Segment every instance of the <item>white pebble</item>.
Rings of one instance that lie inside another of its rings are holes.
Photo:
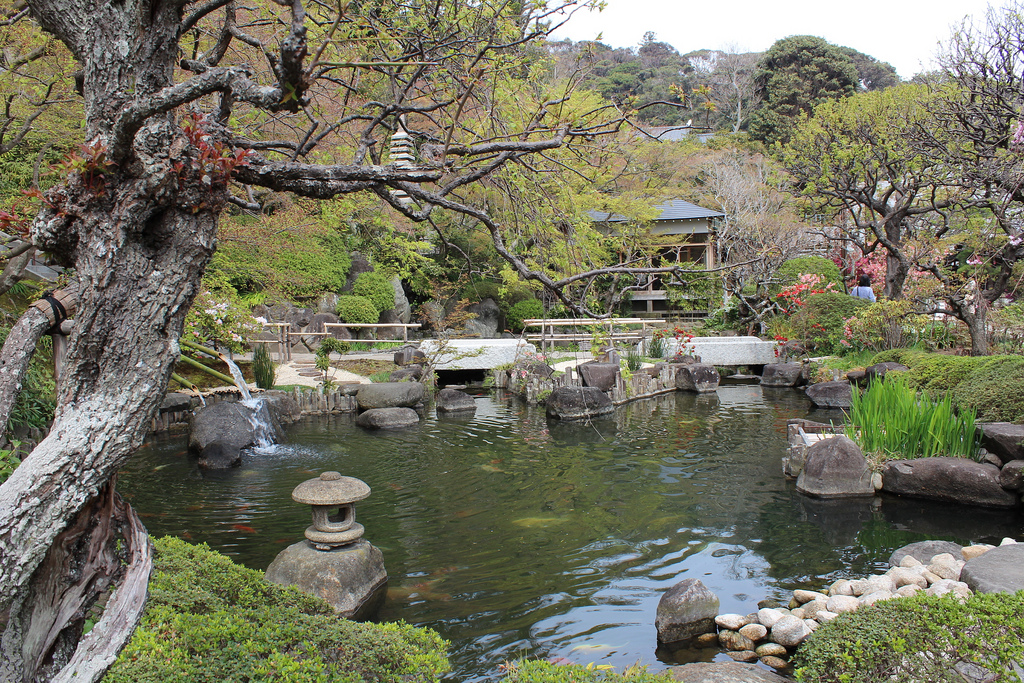
[[[771,608],[763,608],[758,611],[758,622],[770,630],[777,622],[783,618],[784,614],[779,609]]]
[[[715,619],[715,623],[721,628],[729,630],[737,631],[751,622],[745,617],[738,614],[720,614]]]

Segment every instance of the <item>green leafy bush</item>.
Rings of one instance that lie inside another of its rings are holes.
[[[849,318],[868,305],[868,301],[837,292],[825,292],[808,297],[805,304],[796,310],[789,319],[789,323],[795,334],[799,335],[811,348],[820,353],[839,353],[843,351],[845,338],[844,330],[845,320]]]
[[[16,449],[0,449],[0,483],[6,481],[20,464],[20,459],[18,456]]]
[[[357,324],[374,324],[378,322],[380,313],[371,300],[363,296],[351,295],[343,295],[338,298],[336,312],[342,322]]]
[[[973,359],[978,361],[976,369],[954,387],[951,392],[954,403],[961,409],[971,409],[977,411],[978,419],[984,421],[993,421],[1020,422],[1024,421],[1024,356],[996,356],[987,358]]]
[[[777,289],[796,282],[801,274],[817,274],[821,279],[820,286],[825,287],[831,282],[841,289],[843,285],[842,275],[837,265],[831,260],[818,256],[807,256],[787,260],[781,265],[775,275],[780,281],[780,285]]]
[[[882,381],[873,381],[865,392],[853,392],[846,435],[858,443],[864,451],[884,459],[944,456],[975,458],[979,448],[979,435],[975,426],[975,411],[965,408],[954,414],[951,396],[947,394],[936,402],[926,393],[918,393],[901,375],[891,374]]]
[[[521,332],[523,329],[523,320],[539,318],[544,317],[544,310],[542,302],[537,299],[526,299],[516,303],[510,307],[506,314],[506,320],[508,328],[515,332]]]
[[[645,667],[636,665],[629,667],[620,674],[616,672],[606,665],[563,665],[535,660],[517,662],[505,665],[506,675],[503,681],[507,683],[615,683],[619,682],[642,683],[671,683],[676,680],[668,673],[656,674],[647,672]]]
[[[378,272],[366,272],[358,274],[352,288],[352,293],[357,296],[365,297],[371,301],[378,312],[382,312],[393,309],[395,305],[395,292],[389,278]]]
[[[245,568],[203,545],[195,546],[173,538],[157,539],[155,564],[149,587],[150,595],[141,624],[104,679],[108,683],[188,683],[206,681],[372,682],[434,682],[449,668],[444,652],[446,644],[435,632],[402,624],[361,624],[337,618],[326,601],[265,581],[261,572]]]
[[[253,352],[253,356],[252,367],[255,381],[258,387],[266,390],[272,389],[275,383],[276,376],[275,367],[270,357],[268,349],[266,344],[257,344]]]
[[[1024,663],[1024,590],[1015,594],[977,594],[962,603],[950,595],[938,597],[920,595],[878,602],[849,613],[845,613],[822,625],[797,651],[793,659],[797,680],[818,683],[876,683],[883,681],[965,681],[953,668],[954,664],[964,662],[984,667],[996,677],[987,679],[1001,683],[1020,683],[1013,667]]]

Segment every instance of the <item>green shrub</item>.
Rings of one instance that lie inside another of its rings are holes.
[[[844,284],[842,275],[838,267],[833,261],[819,256],[807,256],[787,260],[780,266],[776,274],[781,283],[777,289],[796,283],[801,274],[815,274],[822,278],[819,286],[824,287],[831,283],[842,289]]]
[[[967,662],[982,666],[996,676],[984,679],[1004,683],[1020,683],[1012,667],[1024,661],[1024,590],[1015,594],[977,594],[962,603],[951,595],[937,597],[920,595],[884,601],[839,616],[818,628],[797,651],[793,659],[797,680],[818,683],[876,683],[883,681],[965,681],[952,667],[955,663]]]
[[[972,359],[978,363],[976,369],[950,390],[955,405],[962,410],[971,409],[976,411],[979,420],[988,421],[1024,422],[1024,357],[1018,356],[993,356],[995,357]]]
[[[941,392],[947,392],[961,383],[980,367],[981,358],[920,353],[916,354],[905,354],[908,367],[912,368],[907,377],[916,387],[935,395]]]
[[[501,302],[501,289],[499,283],[489,280],[475,280],[463,287],[458,296],[459,300],[468,299],[473,302],[482,301],[489,298],[496,302]]]
[[[789,322],[794,331],[814,350],[820,353],[841,353],[844,349],[845,334],[844,329],[845,320],[851,317],[859,310],[867,306],[869,302],[842,293],[826,292],[808,297],[805,304],[792,315]]]
[[[252,368],[255,381],[258,387],[266,390],[272,389],[275,383],[276,376],[275,367],[270,357],[266,344],[257,344],[253,352]]]
[[[537,299],[526,299],[513,304],[506,314],[506,320],[508,328],[515,332],[521,332],[523,329],[523,321],[529,319],[544,318],[544,310],[542,302]]]
[[[656,674],[647,672],[645,667],[636,665],[629,667],[620,674],[605,665],[560,665],[538,660],[528,660],[506,665],[507,674],[503,680],[506,683],[616,683],[620,681],[635,683],[671,683],[676,680],[668,673]]]
[[[15,449],[0,449],[0,483],[6,481],[20,464],[21,461]]]
[[[351,291],[355,295],[365,297],[371,301],[379,313],[393,309],[395,305],[395,292],[389,278],[378,272],[365,272],[359,274],[356,278]]]
[[[261,572],[247,569],[203,545],[193,546],[172,537],[155,541],[156,554],[148,601],[141,624],[104,679],[108,683],[190,683],[197,681],[377,682],[436,681],[449,667],[443,651],[447,644],[434,632],[401,624],[361,624],[337,618],[326,601],[265,581]]]
[[[873,381],[865,392],[853,392],[846,435],[858,443],[865,452],[879,456],[884,459],[944,456],[974,458],[979,450],[979,434],[975,426],[975,411],[965,408],[954,414],[951,395],[947,394],[934,402],[927,393],[918,393],[902,375],[893,373],[883,381]]]
[[[343,295],[338,298],[336,312],[342,322],[357,324],[374,324],[378,322],[380,313],[371,300],[363,296],[351,295]]]

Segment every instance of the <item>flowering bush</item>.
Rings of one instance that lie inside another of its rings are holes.
[[[834,282],[829,282],[823,286],[823,278],[819,275],[809,273],[799,274],[795,283],[783,289],[777,296],[780,305],[786,313],[792,313],[806,304],[807,298],[813,295],[836,291],[836,286]]]
[[[205,286],[195,300],[186,318],[183,336],[187,340],[209,346],[226,348],[237,354],[245,350],[244,339],[252,338],[262,330],[261,323],[266,321],[252,316],[250,311],[238,302],[237,298],[224,291],[215,292]]]

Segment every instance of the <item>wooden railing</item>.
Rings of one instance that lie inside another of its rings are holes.
[[[609,318],[605,319],[583,318],[564,318],[562,319],[528,319],[523,321],[524,328],[539,327],[540,333],[528,333],[523,336],[529,341],[539,342],[542,351],[553,347],[554,343],[559,341],[573,343],[589,342],[593,336],[593,331],[555,331],[559,328],[606,327],[602,336],[611,344],[618,342],[638,342],[650,336],[653,327],[651,320],[640,318]],[[615,329],[625,325],[633,326],[640,325],[639,329]]]
[[[409,342],[408,330],[421,328],[421,324],[390,323],[364,324],[338,323],[324,323],[325,332],[291,332],[291,323],[263,323],[264,330],[275,329],[278,338],[274,340],[263,340],[263,343],[276,344],[277,362],[285,362],[292,359],[290,338],[309,336],[317,337],[331,335],[334,328],[354,328],[358,329],[367,328],[373,329],[380,328],[402,328],[402,339],[381,339],[375,338],[361,341],[390,343]],[[249,340],[248,343],[253,344],[260,343],[260,340]]]

